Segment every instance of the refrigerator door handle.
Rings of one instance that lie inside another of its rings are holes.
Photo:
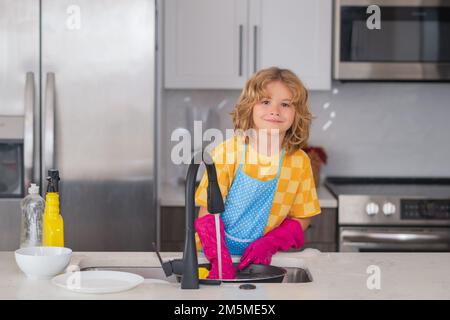
[[[26,75],[24,102],[24,147],[24,188],[26,191],[31,184],[34,177],[34,155],[35,151],[34,140],[34,130],[35,132],[34,123],[35,97],[35,80],[33,72],[27,72]]]
[[[43,180],[45,180],[46,174],[48,169],[52,169],[54,164],[54,157],[55,117],[55,74],[51,72],[46,74],[45,102],[45,113],[44,132],[43,136],[44,140],[44,148],[43,153],[44,157],[43,166]]]

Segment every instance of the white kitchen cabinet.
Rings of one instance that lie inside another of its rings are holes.
[[[332,0],[250,0],[249,17],[251,31],[249,39],[252,44],[249,60],[252,73],[256,70],[272,66],[291,69],[300,77],[308,89],[319,90],[329,90],[331,86],[332,32],[331,26],[332,20]]]
[[[291,69],[303,80],[308,89],[317,90],[326,90],[331,88],[331,36],[332,0],[167,0],[164,2],[165,82],[165,88],[222,89],[241,89],[248,78],[258,69],[274,66]]]
[[[247,29],[248,13],[248,0],[165,0],[164,5],[165,19],[164,23],[165,47],[164,57],[165,75],[165,88],[239,88],[244,85],[248,75]]]

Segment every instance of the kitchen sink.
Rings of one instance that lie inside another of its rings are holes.
[[[81,271],[92,271],[96,270],[101,271],[116,271],[127,272],[137,274],[141,276],[145,279],[156,279],[165,280],[172,283],[178,283],[178,278],[174,275],[169,276],[171,277],[166,277],[162,268],[160,267],[146,267],[132,266],[134,267],[126,266],[98,266],[96,267],[90,267],[82,268]],[[288,271],[282,282],[283,283],[303,283],[312,282],[312,277],[308,270],[296,267],[283,267]]]
[[[283,278],[283,283],[303,283],[312,282],[312,277],[309,271],[309,270],[296,267],[285,267],[283,268],[287,270],[287,273],[284,279]]]
[[[178,283],[176,275],[172,275],[167,277],[161,267],[135,267],[125,266],[127,267],[119,266],[99,266],[97,267],[89,267],[83,268],[79,271],[115,271],[126,272],[136,274],[141,276],[145,279],[158,279],[163,280],[174,283]]]

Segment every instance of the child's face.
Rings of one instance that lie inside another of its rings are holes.
[[[279,81],[274,81],[267,84],[266,89],[267,96],[265,97],[253,107],[253,122],[257,130],[262,129],[266,129],[270,134],[274,128],[279,130],[280,135],[284,136],[285,132],[292,126],[295,114],[295,108],[292,104],[292,94],[289,88],[283,83]]]

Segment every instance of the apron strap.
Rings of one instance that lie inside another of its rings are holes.
[[[243,146],[243,150],[240,163],[240,166],[241,168],[245,160],[246,146],[246,144],[244,140]]]
[[[280,158],[278,168],[277,174],[276,176],[278,180],[278,176],[279,177],[282,165],[282,162],[284,154],[284,146],[282,149]]]

